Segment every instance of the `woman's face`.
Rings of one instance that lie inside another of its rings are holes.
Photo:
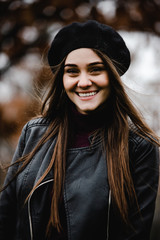
[[[107,100],[109,96],[110,90],[109,77],[102,60],[92,49],[86,48],[82,48],[71,51],[68,55],[65,61],[64,68],[63,83],[66,93],[71,101],[74,103],[78,111],[83,114],[89,114],[90,112],[95,110]]]

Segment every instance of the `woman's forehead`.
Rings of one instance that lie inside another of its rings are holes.
[[[74,50],[69,53],[66,58],[65,63],[66,64],[77,64],[81,63],[86,64],[90,64],[92,62],[102,62],[102,60],[92,49],[88,48],[80,48],[75,50]]]

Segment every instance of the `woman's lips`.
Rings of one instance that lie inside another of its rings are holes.
[[[82,98],[87,97],[88,97],[96,95],[98,92],[99,91],[91,91],[89,92],[76,92],[76,94],[80,97],[84,97]]]

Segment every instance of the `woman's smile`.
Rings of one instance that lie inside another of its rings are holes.
[[[89,100],[93,98],[94,98],[95,95],[97,95],[98,91],[89,91],[87,92],[76,92],[76,93],[80,98],[81,100],[86,101],[84,100]]]

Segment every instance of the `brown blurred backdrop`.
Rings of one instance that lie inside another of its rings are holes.
[[[107,0],[105,1],[91,0],[5,0],[0,0],[0,185],[2,185],[6,173],[3,168],[11,161],[22,128],[25,123],[38,112],[39,107],[39,103],[36,97],[36,92],[39,96],[44,93],[48,78],[44,73],[43,58],[49,45],[55,34],[61,27],[74,21],[84,21],[88,19],[94,19],[112,26],[123,34],[128,42],[128,46],[131,50],[133,65],[127,74],[124,80],[136,92],[136,85],[139,87],[137,91],[138,95],[132,95],[133,99],[139,107],[148,122],[158,135],[160,132],[160,74],[159,70],[160,60],[160,43],[159,39],[160,33],[160,0]],[[152,234],[152,240],[156,240],[160,239],[160,200],[158,195]],[[146,59],[142,55],[146,53],[148,54],[146,58],[151,61],[153,57],[152,66],[149,61],[147,68],[145,64],[140,66],[138,62],[139,55],[139,60],[142,64]],[[34,90],[35,84],[41,88],[40,93]],[[140,71],[143,75],[137,75]],[[143,73],[140,69],[145,68]],[[152,53],[147,50],[152,49]],[[143,88],[142,92],[140,87]]]

